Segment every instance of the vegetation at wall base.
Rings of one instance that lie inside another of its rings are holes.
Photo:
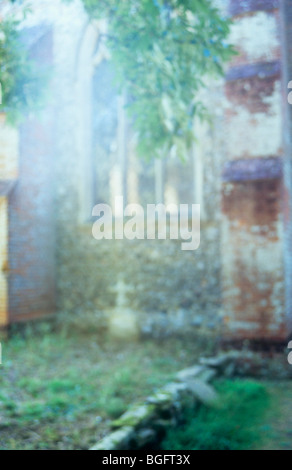
[[[248,450],[259,444],[261,435],[260,428],[264,413],[270,403],[270,399],[265,386],[258,382],[247,380],[225,380],[217,384],[217,390],[221,397],[221,406],[218,408],[212,408],[202,407],[194,412],[187,411],[185,417],[185,425],[178,429],[169,431],[162,445],[163,450]]]

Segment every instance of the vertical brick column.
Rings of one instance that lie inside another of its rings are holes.
[[[286,336],[282,248],[281,196],[282,182],[282,147],[281,78],[281,53],[278,2],[257,0],[241,1],[230,0],[230,14],[235,18],[231,38],[240,53],[233,61],[227,74],[225,87],[226,103],[225,125],[226,139],[226,160],[222,175],[222,268],[224,323],[224,334],[226,339],[281,342]]]
[[[19,132],[19,174],[17,182],[9,197],[9,262],[10,266],[9,283],[9,322],[16,322],[36,318],[53,313],[55,309],[55,224],[54,201],[54,164],[53,113],[49,104],[39,117],[28,117],[21,126]],[[40,65],[50,63],[52,59],[52,31],[46,28],[38,27],[26,31],[23,36],[32,56]]]

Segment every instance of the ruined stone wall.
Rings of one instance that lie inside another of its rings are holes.
[[[280,79],[282,70],[278,3],[274,1],[251,0],[247,1],[220,0],[216,2],[223,12],[234,17],[231,39],[240,52],[228,69],[226,81],[209,82],[205,97],[213,118],[213,126],[199,128],[198,144],[194,150],[195,164],[190,166],[188,171],[169,169],[168,194],[181,194],[180,202],[202,203],[204,217],[201,233],[201,247],[195,252],[182,252],[178,241],[95,241],[91,233],[91,212],[96,198],[92,147],[98,144],[92,122],[92,84],[97,60],[95,47],[100,24],[90,25],[80,2],[65,3],[60,0],[36,0],[33,4],[33,16],[27,19],[30,27],[46,22],[53,29],[54,86],[50,101],[55,111],[53,158],[55,175],[57,234],[57,277],[58,309],[70,315],[97,314],[97,322],[111,317],[120,307],[121,285],[123,285],[123,307],[129,317],[134,317],[141,333],[162,336],[204,327],[221,332],[220,317],[224,317],[227,336],[235,338],[283,339],[286,330],[284,317],[282,252],[283,232],[280,207],[282,186],[282,121]],[[134,167],[128,167],[128,174],[122,173],[123,182],[132,180],[132,193],[126,193],[130,201],[153,203],[162,192],[158,183],[146,184],[155,170],[134,172]],[[221,278],[223,283],[224,304],[221,310]],[[124,152],[119,140],[113,152]],[[107,189],[117,181],[113,179],[103,186]],[[128,137],[123,140],[131,154]],[[99,113],[98,104],[95,113]]]
[[[49,102],[38,116],[25,116],[18,129],[8,124],[3,113],[0,122],[0,186],[1,206],[1,252],[0,256],[1,326],[54,313],[56,308],[55,297],[55,227],[54,202],[53,141],[53,115]],[[33,25],[23,25],[20,37],[30,56],[42,70],[52,63],[52,30],[42,24],[38,23]],[[0,8],[15,9],[16,14],[18,5],[5,4]]]
[[[202,168],[209,186],[211,200],[206,209],[207,220],[203,229],[202,245],[197,252],[182,252],[179,241],[126,241],[95,241],[91,232],[92,224],[90,217],[94,202],[92,194],[91,138],[90,129],[92,56],[96,42],[96,34],[88,25],[88,20],[79,3],[67,4],[56,0],[52,2],[40,2],[47,7],[42,10],[37,2],[30,27],[44,20],[53,25],[54,37],[54,93],[51,100],[55,108],[55,124],[54,163],[56,174],[57,259],[58,263],[57,278],[58,309],[70,316],[84,316],[88,313],[96,317],[97,326],[112,316],[119,306],[119,292],[117,286],[122,282],[126,285],[125,306],[130,316],[134,316],[139,332],[146,335],[167,336],[174,333],[183,334],[199,328],[215,331],[219,326],[218,311],[220,304],[220,286],[219,233],[211,218],[218,206],[212,205],[218,194],[212,185],[213,168],[211,164]],[[153,186],[144,202],[155,203],[155,190]],[[194,202],[194,187],[191,183],[188,200],[179,202]],[[184,192],[184,172],[178,184],[178,192]],[[212,162],[210,144],[201,142],[210,157],[208,162]],[[191,180],[189,172],[186,176]]]
[[[47,102],[41,114],[26,116],[17,132],[0,121],[0,196],[4,190],[8,200],[6,217],[9,227],[9,239],[5,248],[8,255],[6,270],[2,274],[4,234],[1,240],[1,280],[1,322],[5,315],[5,322],[15,322],[37,318],[56,312],[56,285],[57,281],[56,266],[56,192],[66,192],[66,185],[58,185],[56,175],[59,174],[59,181],[67,180],[72,192],[68,189],[67,198],[71,203],[71,195],[76,194],[76,180],[72,175],[66,174],[66,170],[71,169],[78,173],[74,159],[74,144],[72,137],[76,123],[70,104],[76,100],[75,85],[75,62],[79,36],[76,32],[81,31],[87,19],[80,4],[70,6],[58,0],[54,1],[31,1],[32,11],[22,25],[21,39],[29,51],[31,58],[47,71],[50,67],[53,85],[47,92]],[[17,14],[18,6],[8,3],[2,8],[13,8]],[[76,204],[69,215],[75,218]],[[61,116],[57,113],[61,106]],[[6,185],[1,184],[5,178]],[[13,184],[6,186],[11,180]],[[60,212],[65,208],[61,205]],[[61,157],[66,156],[65,162]]]
[[[205,226],[203,230],[204,236],[201,247],[198,251],[181,251],[180,241],[160,240],[107,240],[97,241],[93,239],[90,228],[79,229],[66,238],[67,244],[62,253],[62,262],[59,268],[59,298],[61,310],[73,314],[99,313],[101,320],[108,318],[126,306],[128,314],[135,315],[138,329],[142,334],[165,337],[174,333],[181,334],[202,330],[215,331],[219,326],[218,312],[220,305],[220,261],[218,255],[218,230]],[[118,301],[120,281],[125,284],[126,303],[120,306]]]
[[[38,117],[26,117],[19,128],[18,161],[18,175],[8,196],[9,250],[7,275],[8,281],[8,305],[10,322],[16,322],[55,313],[55,232],[54,199],[53,142],[53,121],[52,110],[49,103]],[[39,67],[47,66],[51,63],[52,55],[52,33],[51,29],[39,25],[34,28],[28,28],[23,31],[22,38],[29,50],[31,57],[35,60]],[[5,156],[10,159],[9,151]]]
[[[231,38],[239,53],[232,62],[226,76],[225,93],[226,98],[224,123],[225,135],[225,162],[222,173],[222,275],[226,336],[236,339],[283,340],[287,333],[285,314],[283,262],[283,224],[281,208],[282,190],[282,160],[283,156],[281,94],[281,51],[278,1],[263,2],[259,1],[240,2],[231,0],[229,4],[229,13],[234,17]]]

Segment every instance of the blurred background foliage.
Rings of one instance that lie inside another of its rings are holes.
[[[2,103],[0,109],[6,113],[9,121],[15,124],[20,120],[23,115],[42,106],[42,99],[44,95],[45,86],[47,82],[48,71],[41,70],[29,56],[29,52],[25,47],[21,39],[21,25],[26,16],[30,12],[29,8],[17,4],[17,16],[12,8],[10,15],[5,14],[5,18],[0,18],[0,80],[2,92]],[[16,2],[11,0],[11,4]]]

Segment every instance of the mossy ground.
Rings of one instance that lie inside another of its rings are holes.
[[[199,341],[172,340],[161,342],[148,341],[135,344],[114,344],[108,341],[103,343],[94,335],[71,335],[60,333],[52,333],[45,328],[41,331],[35,331],[25,335],[13,335],[12,339],[2,343],[3,363],[0,367],[0,449],[87,449],[108,431],[109,420],[119,417],[132,403],[140,403],[150,394],[173,378],[174,374],[182,368],[194,365],[200,352],[206,353],[208,346]]]
[[[53,333],[43,324],[43,328],[24,334],[14,334],[11,340],[2,342],[3,363],[0,367],[0,450],[24,449],[22,450],[55,449],[88,449],[108,432],[110,420],[117,418],[134,403],[141,404],[145,398],[173,379],[178,370],[195,365],[200,354],[212,353],[213,344],[200,338],[178,339],[172,338],[166,341],[148,341],[135,344],[114,344],[109,341],[103,341],[95,335],[66,334],[61,332]],[[196,420],[195,428],[185,429],[187,442],[176,448],[179,435],[169,436],[165,443],[166,449],[207,447],[224,448],[291,449],[292,421],[291,401],[292,393],[292,382],[256,382],[236,381],[219,383],[218,389],[224,400],[222,409],[216,410],[202,409]],[[189,441],[193,435],[200,435],[200,442]]]

